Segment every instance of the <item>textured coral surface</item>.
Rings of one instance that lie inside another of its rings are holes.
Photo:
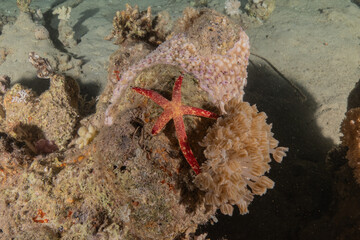
[[[19,236],[20,239],[66,239],[94,237],[98,239],[172,239],[187,231],[194,231],[197,225],[207,221],[214,211],[206,211],[203,201],[204,194],[192,184],[192,171],[181,154],[171,125],[155,137],[151,133],[151,128],[161,108],[129,89],[120,103],[120,113],[111,127],[103,128],[91,143],[81,149],[71,148],[64,152],[51,153],[45,156],[40,155],[26,160],[18,149],[2,147],[3,153],[11,157],[11,161],[0,161],[2,169],[0,192],[1,208],[0,221],[4,237]],[[141,73],[135,81],[136,86],[155,88],[167,96],[171,95],[173,83],[181,70],[170,66],[158,66]],[[197,81],[189,75],[184,75],[183,92],[183,103],[194,102],[194,106],[201,107],[209,101],[206,94],[198,85]],[[205,135],[206,129],[214,120],[193,117],[185,120],[192,146],[198,146],[197,142]],[[205,161],[199,146],[194,153],[200,162]],[[7,140],[3,145],[10,145],[12,140]]]
[[[152,134],[156,135],[161,131],[170,120],[173,120],[175,125],[176,135],[178,139],[180,148],[184,156],[196,174],[200,174],[200,169],[199,165],[194,156],[187,139],[186,128],[183,119],[185,115],[190,115],[215,119],[219,117],[217,114],[206,110],[185,105],[182,104],[182,100],[181,87],[183,79],[183,76],[179,76],[174,84],[171,102],[158,93],[154,91],[146,89],[135,87],[132,88],[134,91],[149,98],[163,108],[163,113],[159,117],[154,125],[152,130]]]
[[[0,220],[2,236],[9,239],[15,236],[21,239],[169,239],[189,238],[199,224],[218,220],[215,216],[218,207],[223,213],[231,215],[233,211],[232,205],[238,205],[240,213],[247,213],[247,206],[255,195],[261,195],[269,188],[273,188],[273,181],[264,175],[269,169],[270,154],[279,163],[285,154],[286,148],[277,147],[278,142],[272,137],[271,126],[265,122],[266,115],[242,101],[246,83],[249,52],[249,40],[244,31],[237,27],[224,16],[211,10],[198,11],[187,9],[169,39],[145,57],[143,56],[153,49],[147,43],[129,43],[127,50],[118,50],[110,59],[108,86],[100,98],[95,114],[84,117],[78,109],[78,89],[75,81],[54,72],[46,60],[31,52],[30,61],[38,70],[37,77],[50,78],[50,89],[37,97],[33,91],[18,84],[5,92],[2,112],[5,133],[0,144],[0,153],[12,160],[0,159]],[[172,97],[183,105],[191,106],[199,112],[208,109],[214,118],[223,115],[219,121],[197,116],[181,116],[160,128],[157,121],[166,108],[138,94],[133,89],[144,89],[161,94],[164,103]],[[185,141],[191,147],[193,156],[210,179],[203,176],[194,182],[195,174],[186,161],[188,152],[181,149]],[[37,143],[42,152],[33,151],[34,129],[23,131],[30,122],[44,133],[44,140]],[[179,128],[179,118],[183,123],[180,135],[175,133]],[[155,129],[162,129],[155,137],[152,133],[155,124]],[[79,139],[75,133],[79,126]],[[21,127],[13,128],[13,122]],[[228,147],[234,143],[233,151]],[[60,146],[55,148],[52,141]],[[136,52],[143,49],[143,53]]]
[[[72,137],[78,118],[79,87],[74,79],[60,75],[53,75],[50,81],[50,88],[39,96],[37,97],[35,93],[30,89],[18,84],[14,85],[3,97],[3,106],[6,117],[0,122],[2,131],[11,135],[21,141],[27,140],[33,142],[42,139],[46,139],[50,141],[54,141],[59,148],[64,149]]]
[[[188,29],[184,29],[185,32],[177,33],[144,58],[121,73],[111,99],[111,104],[108,108],[106,114],[106,124],[111,125],[114,111],[117,102],[128,85],[141,70],[156,64],[169,64],[182,67],[184,70],[195,75],[200,80],[200,87],[208,93],[214,103],[224,112],[224,104],[234,97],[241,99],[244,93],[243,89],[246,84],[247,70],[249,51],[249,41],[247,36],[242,29],[237,29],[226,17],[211,10],[204,10],[191,17],[193,23]],[[180,19],[179,22],[184,22],[186,19]]]
[[[169,24],[169,19],[168,14],[159,13],[156,18],[152,17],[151,12],[151,7],[148,7],[146,11],[141,11],[140,13],[138,6],[130,7],[132,6],[126,3],[126,9],[122,11],[117,11],[115,16],[113,20],[113,29],[110,35],[105,38],[108,40],[115,38],[115,44],[123,44],[127,40],[142,40],[156,46],[160,44],[165,41],[166,37],[169,33],[164,24]]]
[[[346,113],[346,117],[342,123],[341,127],[341,131],[343,134],[342,140],[342,144],[348,147],[349,149],[346,156],[349,161],[349,166],[354,169],[354,176],[360,185],[360,127],[360,108],[353,108]]]

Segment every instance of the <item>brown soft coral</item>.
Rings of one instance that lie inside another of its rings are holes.
[[[165,39],[169,32],[169,31],[164,28],[165,24],[163,23],[169,23],[169,15],[163,13],[153,18],[151,14],[151,7],[148,7],[146,11],[140,11],[136,4],[134,8],[127,4],[126,5],[126,10],[121,11],[117,11],[115,16],[113,20],[113,29],[110,35],[109,35],[104,39],[109,40],[116,38],[115,43],[119,45],[123,43],[128,39],[137,40],[141,40],[146,42],[152,45],[158,45],[162,43]]]
[[[255,105],[252,106],[248,103],[233,99],[226,105],[227,115],[217,120],[217,122],[208,132],[202,143],[206,148],[204,154],[208,160],[201,167],[202,172],[196,177],[195,182],[200,189],[206,192],[205,199],[205,204],[212,208],[219,208],[223,214],[233,215],[233,205],[237,205],[241,214],[248,213],[248,206],[253,199],[254,195],[263,195],[269,189],[273,188],[275,182],[263,175],[270,170],[269,162],[271,161],[270,154],[276,162],[281,162],[288,148],[278,147],[278,141],[274,139],[271,130],[271,125],[266,123],[267,115],[263,112],[259,113]]]
[[[349,148],[346,157],[349,161],[349,166],[354,168],[354,175],[357,181],[360,185],[360,127],[360,108],[354,108],[349,110],[346,114],[346,116],[341,125],[341,131],[343,134],[342,140],[342,144]]]

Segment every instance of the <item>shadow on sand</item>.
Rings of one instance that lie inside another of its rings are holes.
[[[334,144],[331,140],[324,137],[316,122],[314,114],[318,105],[309,94],[299,86],[295,88],[263,60],[253,57],[248,69],[248,84],[245,90],[244,100],[257,105],[259,111],[264,111],[268,116],[267,123],[273,123],[272,130],[276,139],[280,141],[279,146],[289,147],[289,152],[281,164],[272,161],[269,177],[275,181],[275,187],[263,196],[256,196],[254,200],[249,207],[249,215],[240,215],[236,209],[232,217],[217,214],[219,222],[213,225],[200,226],[199,232],[208,232],[211,239],[227,239],[231,240],[244,239],[250,240],[283,239],[301,239],[299,235],[301,231],[308,223],[320,218],[329,211],[329,206],[332,199],[332,186],[331,177],[325,166],[326,154]],[[299,93],[299,89],[306,98],[305,100]],[[323,239],[319,235],[316,239]]]

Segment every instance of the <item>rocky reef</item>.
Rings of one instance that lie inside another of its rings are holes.
[[[346,113],[346,117],[342,123],[341,127],[341,131],[343,134],[342,141],[343,145],[349,147],[347,152],[346,157],[349,161],[349,166],[354,169],[354,176],[357,182],[360,184],[360,150],[359,146],[360,142],[360,108],[352,108]]]
[[[236,97],[242,99],[244,93],[243,89],[246,84],[247,73],[246,68],[248,64],[249,50],[249,41],[247,36],[241,27],[237,27],[227,18],[212,10],[207,10],[198,11],[189,8],[184,10],[184,16],[174,25],[179,27],[175,28],[170,39],[162,44],[143,59],[137,63],[130,66],[129,68],[111,76],[111,81],[116,83],[111,99],[111,103],[106,112],[106,124],[111,125],[113,117],[113,112],[116,111],[117,102],[129,84],[138,73],[145,68],[158,64],[167,64],[181,66],[185,71],[190,72],[200,81],[199,86],[211,96],[211,101],[219,107],[225,113],[224,106],[231,98]]]
[[[79,97],[79,87],[76,81],[69,77],[53,73],[48,71],[51,67],[46,60],[42,59],[34,53],[30,53],[30,60],[35,64],[38,69],[38,76],[46,79],[50,79],[50,88],[39,96],[32,90],[23,86],[20,84],[16,84],[4,93],[1,99],[3,103],[2,108],[3,116],[0,123],[1,131],[15,138],[16,140],[24,142],[36,153],[32,144],[44,139],[51,141],[60,149],[64,149],[73,135],[78,118],[79,113],[78,109]]]
[[[280,163],[288,148],[279,147],[266,120],[266,115],[243,101],[244,90],[247,80],[247,69],[249,54],[249,41],[245,32],[226,17],[212,10],[205,9],[201,10],[187,9],[166,38],[154,38],[156,30],[142,23],[150,23],[149,9],[146,13],[139,13],[136,7],[127,6],[126,12],[118,12],[114,20],[115,29],[112,34],[120,48],[110,57],[108,84],[98,101],[95,113],[85,116],[80,109],[81,99],[76,81],[58,72],[45,57],[30,52],[29,61],[34,66],[39,78],[49,79],[51,87],[39,96],[30,89],[18,84],[8,88],[6,75],[2,80],[0,157],[0,219],[1,237],[8,239],[15,237],[21,239],[193,239],[197,225],[216,220],[216,211],[231,215],[236,204],[241,214],[248,213],[248,207],[255,195],[261,195],[273,186],[273,181],[264,175],[270,170],[269,162],[273,159]],[[189,116],[173,118],[175,123],[169,122],[166,106],[178,100],[179,105],[173,105],[175,114],[181,113]],[[211,118],[202,118],[207,111],[211,113]],[[148,98],[141,95],[140,91],[148,93]],[[194,161],[201,169],[194,168]],[[155,50],[154,43],[158,44],[163,41]]]

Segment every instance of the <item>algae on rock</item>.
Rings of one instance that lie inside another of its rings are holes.
[[[44,139],[50,141],[54,141],[58,148],[64,149],[69,142],[73,135],[79,115],[78,105],[79,101],[79,87],[76,81],[72,78],[57,74],[50,74],[47,69],[43,69],[42,73],[38,68],[38,75],[50,75],[44,78],[50,78],[50,88],[38,97],[34,91],[16,83],[11,89],[7,90],[2,98],[3,102],[2,105],[5,117],[1,119],[0,124],[1,131],[5,132],[19,141],[23,141],[35,152],[34,146],[37,141]],[[41,60],[48,64],[46,58],[45,60],[37,56]]]
[[[188,229],[195,229],[198,224],[205,223],[215,211],[206,211],[203,201],[203,193],[196,188],[192,182],[192,171],[179,151],[172,124],[166,127],[164,131],[155,137],[151,135],[151,126],[161,109],[129,88],[119,106],[119,114],[112,126],[102,129],[92,142],[81,149],[71,148],[63,152],[57,152],[33,158],[28,168],[19,166],[16,175],[9,173],[0,188],[1,211],[0,218],[4,236],[14,236],[25,228],[24,238],[46,236],[52,239],[70,239],[75,236],[82,238],[94,236],[100,239],[108,239],[112,236],[116,239],[172,239],[179,236]],[[134,86],[148,87],[161,91],[166,97],[171,94],[173,83],[181,72],[180,68],[168,65],[159,65],[142,72],[134,81]],[[207,95],[198,85],[197,79],[185,74],[182,92],[184,103],[190,103],[198,107],[217,108],[209,103]],[[214,120],[192,117],[185,120],[191,146],[198,146],[198,142],[205,134],[207,128]],[[198,160],[204,161],[201,147],[196,147],[194,154]],[[36,218],[39,208],[45,214]],[[45,221],[44,226],[37,221]],[[15,221],[7,221],[8,217]],[[38,233],[32,229],[37,229]]]

